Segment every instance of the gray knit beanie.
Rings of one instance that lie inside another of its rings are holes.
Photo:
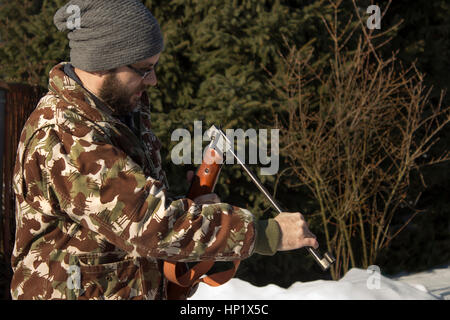
[[[146,59],[159,53],[163,50],[163,39],[158,22],[148,9],[138,0],[71,0],[57,11],[54,17],[54,23],[59,31],[68,31],[71,62],[75,67],[87,71],[93,71],[108,70],[127,65]]]

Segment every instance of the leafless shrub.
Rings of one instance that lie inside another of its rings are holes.
[[[281,75],[273,76],[272,83],[283,103],[285,113],[274,110],[276,125],[280,130],[281,153],[288,159],[290,168],[282,174],[290,178],[284,181],[299,181],[311,191],[320,208],[318,213],[326,240],[327,249],[335,254],[337,261],[332,271],[333,278],[337,279],[351,267],[367,267],[375,262],[378,254],[403,228],[391,230],[391,222],[400,205],[410,205],[405,201],[411,172],[423,166],[450,160],[448,152],[436,158],[427,157],[431,148],[437,141],[437,135],[450,122],[450,107],[443,107],[441,102],[433,106],[429,102],[430,89],[424,86],[424,76],[413,65],[405,69],[397,60],[395,53],[387,59],[382,57],[378,50],[390,40],[382,41],[390,30],[376,34],[367,29],[355,3],[355,20],[352,16],[344,26],[339,23],[339,6],[342,1],[329,1],[334,6],[335,16],[322,19],[332,41],[331,55],[327,63],[319,63],[314,57],[313,51],[309,45],[299,48],[290,45],[289,54],[283,56],[286,71]],[[356,49],[347,45],[350,37],[357,37]]]

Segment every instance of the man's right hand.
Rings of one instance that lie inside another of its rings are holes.
[[[282,212],[274,218],[279,225],[281,232],[281,240],[279,244],[278,250],[283,251],[292,250],[307,246],[313,247],[317,249],[319,245],[314,234],[310,232],[307,224],[302,214],[298,212],[293,213],[291,212]]]

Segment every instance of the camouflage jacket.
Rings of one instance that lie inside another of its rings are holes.
[[[183,261],[199,261],[209,259],[224,261],[247,258],[254,252],[256,233],[255,218],[249,211],[223,203],[199,206],[188,199],[171,199],[167,193],[167,184],[159,153],[160,143],[150,129],[150,105],[143,102],[133,118],[135,124],[131,129],[112,115],[111,110],[65,74],[62,62],[50,71],[49,92],[42,98],[24,126],[20,140],[14,172],[14,180],[17,206],[16,219],[16,237],[12,263],[14,273],[11,285],[12,299],[165,299],[167,283],[162,274],[162,260]]]

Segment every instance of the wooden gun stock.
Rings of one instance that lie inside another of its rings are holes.
[[[210,270],[214,263],[213,260],[199,262],[189,270],[185,263],[181,263],[168,261],[164,261],[164,274],[169,281],[167,289],[167,298],[170,300],[184,300],[193,294],[193,290],[199,282],[203,282],[211,286],[218,286],[223,284],[232,278],[235,274],[239,265],[240,261],[234,261],[231,269],[206,276],[201,278],[204,275]],[[193,200],[199,196],[213,192],[220,173],[223,162],[222,155],[213,149],[209,148],[206,151],[201,164],[193,178],[186,198]]]
[[[223,159],[220,154],[213,149],[207,149],[204,157],[202,163],[198,169],[192,180],[187,196],[189,199],[193,200],[197,197],[205,194],[212,193],[217,181],[222,167]]]

